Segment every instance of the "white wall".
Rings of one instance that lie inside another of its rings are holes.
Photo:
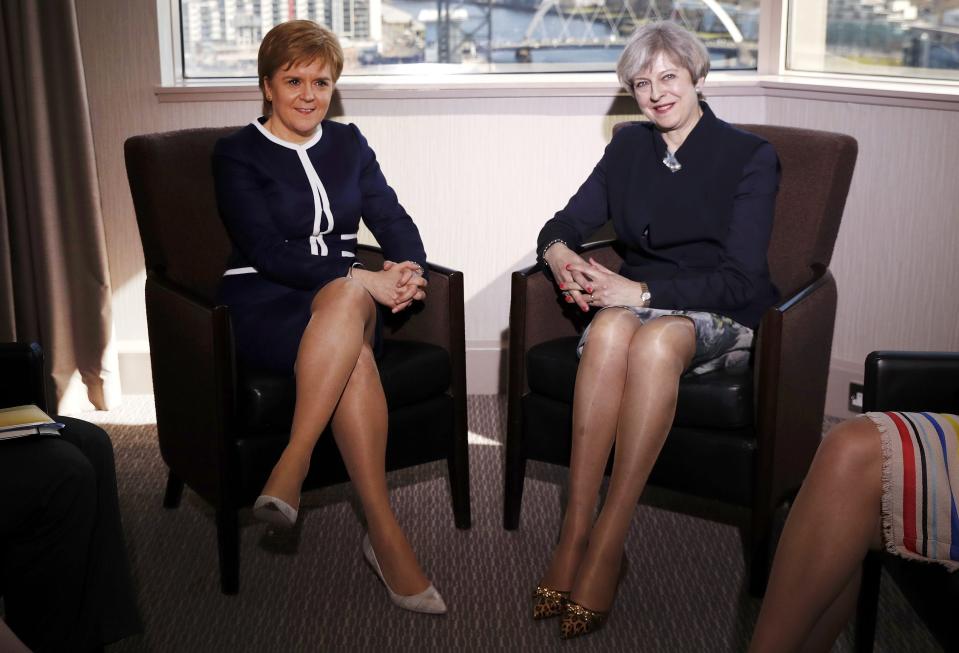
[[[863,362],[867,354],[876,349],[959,350],[959,221],[959,184],[956,177],[959,152],[959,111],[831,102],[805,99],[766,98],[768,122],[848,133],[860,142],[857,165],[831,267],[840,291],[834,340],[829,409],[840,416],[849,381],[861,381]]]
[[[388,178],[419,225],[431,260],[462,270],[465,276],[468,361],[471,392],[497,392],[500,354],[508,321],[509,273],[532,262],[535,237],[542,223],[566,202],[597,161],[615,122],[636,117],[628,100],[606,97],[344,98],[342,119],[359,124],[376,151]],[[959,299],[953,289],[959,279],[948,253],[957,249],[959,190],[950,167],[959,145],[959,112],[757,96],[755,88],[714,88],[711,104],[718,115],[732,122],[765,122],[844,131],[860,139],[860,157],[833,268],[841,289],[834,353],[838,374],[860,369],[865,354],[878,347],[959,349],[959,328],[947,317],[959,314]],[[146,327],[143,304],[143,262],[123,166],[122,143],[129,135],[199,126],[244,124],[258,114],[258,101],[159,102],[153,90],[160,80],[154,0],[78,0],[81,36],[94,131],[115,302],[114,310],[123,385],[127,392],[144,389]],[[831,389],[830,402],[834,415],[844,403],[844,380]]]

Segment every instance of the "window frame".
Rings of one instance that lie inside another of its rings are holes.
[[[786,58],[789,0],[760,0],[760,14],[757,70],[753,71],[719,71],[710,73],[706,90],[711,96],[752,95],[802,97],[840,101],[851,100],[865,103],[959,110],[959,81],[786,70]],[[613,72],[511,73],[457,73],[394,75],[344,75],[337,83],[338,92],[343,99],[430,99],[548,97],[613,97],[625,94]],[[182,35],[180,31],[179,0],[157,0],[158,40],[160,46],[161,80],[154,90],[159,102],[222,101],[260,100],[260,95],[255,78],[233,78],[186,80],[182,77]]]
[[[181,30],[180,0],[157,0],[158,38],[160,44],[161,86],[166,87],[188,86],[199,87],[245,86],[243,80],[249,80],[253,78],[219,78],[187,79],[183,74],[184,65],[182,45],[183,41]],[[383,85],[382,80],[398,80],[403,87],[403,78],[416,78],[420,84],[424,79],[437,80],[442,84],[452,78],[478,78],[492,76],[509,78],[516,82],[528,77],[564,77],[572,81],[587,76],[616,76],[610,71],[599,71],[530,72],[509,70],[492,72],[482,71],[473,72],[457,64],[431,64],[441,71],[426,74],[422,73],[423,67],[411,74],[381,75],[354,75],[344,74],[338,84],[358,78],[376,79],[378,85]],[[777,5],[787,0],[759,0],[760,12],[760,22],[757,70],[762,70],[763,51],[763,16],[767,13],[765,5]],[[454,68],[453,72],[441,72],[442,67]],[[751,71],[732,71],[757,74]]]

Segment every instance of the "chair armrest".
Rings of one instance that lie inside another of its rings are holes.
[[[756,497],[772,497],[774,507],[789,493],[797,489],[806,473],[821,439],[826,392],[837,299],[836,283],[830,271],[819,268],[810,283],[777,306],[770,308],[763,317],[759,328],[754,373],[756,398],[755,411],[760,476],[757,480],[759,490]]]
[[[151,270],[146,277],[145,297],[160,450],[164,461],[195,491],[217,507],[223,507],[222,499],[233,494],[224,490],[232,480],[221,475],[235,466],[224,462],[232,453],[232,438],[235,434],[233,419],[235,399],[235,374],[232,334],[227,306],[217,306]]]
[[[48,404],[45,393],[43,351],[37,343],[14,343],[0,343],[0,408],[28,404],[34,404],[46,412]]]
[[[452,384],[451,391],[454,396],[466,396],[465,335],[463,273],[427,261],[428,275],[427,299],[423,302],[415,302],[407,309],[397,314],[385,313],[383,339],[425,342],[443,347],[449,353],[452,370]],[[360,244],[358,248],[358,259],[371,269],[381,269],[384,258],[381,248]]]
[[[874,351],[868,355],[865,366],[863,411],[923,411],[959,413],[959,352],[946,352]]]
[[[575,305],[568,304],[561,300],[551,277],[543,266],[538,264],[513,272],[511,282],[511,298],[509,328],[509,388],[524,394],[528,389],[526,383],[525,358],[526,352],[535,345],[551,340],[580,334],[591,317],[581,312]],[[623,259],[614,247],[614,240],[601,240],[584,245],[579,253],[591,256],[610,269],[617,269]]]
[[[387,314],[384,325],[384,338],[398,340],[416,340],[441,346],[448,351],[455,349],[458,343],[455,332],[460,331],[459,338],[466,331],[463,315],[463,273],[427,261],[428,276],[427,299],[423,302],[415,302],[407,309],[397,314]],[[365,245],[358,245],[358,258],[367,267],[374,270],[382,267],[384,257],[381,248]]]

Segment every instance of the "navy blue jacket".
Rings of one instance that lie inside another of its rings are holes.
[[[374,153],[356,126],[323,121],[312,140],[299,146],[276,138],[257,121],[218,141],[213,154],[213,169],[219,211],[234,246],[227,267],[227,274],[259,273],[263,278],[291,288],[315,290],[336,277],[343,277],[355,260],[357,236],[361,216],[390,261],[415,261],[425,268],[426,256],[419,232],[383,176]]]
[[[764,311],[779,301],[779,294],[769,277],[767,254],[779,177],[779,161],[773,147],[759,136],[739,130],[716,118],[704,102],[702,117],[675,154],[683,168],[673,174],[661,163],[667,150],[661,134],[649,123],[636,123],[617,132],[596,167],[565,208],[548,221],[539,234],[537,252],[558,238],[574,249],[610,219],[617,237],[627,248],[620,274],[632,280],[648,283],[653,308],[699,310],[725,315],[750,328],[756,328]]]

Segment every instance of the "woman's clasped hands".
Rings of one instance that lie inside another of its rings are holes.
[[[628,279],[604,266],[593,258],[589,258],[588,262],[562,243],[557,243],[547,250],[545,259],[559,288],[563,293],[568,303],[575,303],[585,313],[590,307],[601,308],[611,306],[639,306],[643,304],[643,289],[640,283]]]
[[[425,300],[427,281],[422,275],[422,269],[419,264],[409,261],[398,263],[386,260],[382,270],[375,272],[359,268],[353,270],[352,277],[363,285],[376,302],[390,308],[392,313],[397,313],[407,308],[414,301],[420,301]]]

